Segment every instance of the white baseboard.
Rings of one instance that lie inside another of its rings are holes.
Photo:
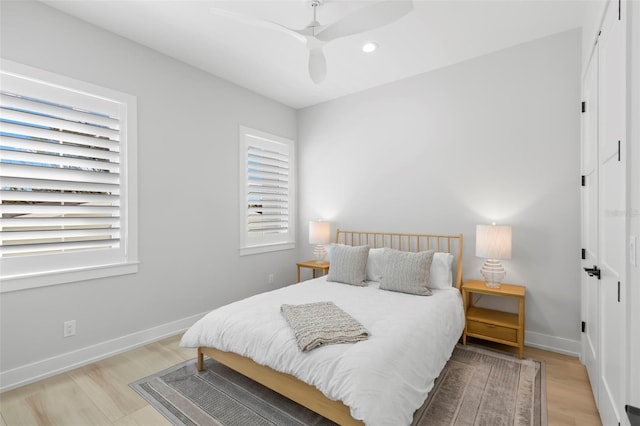
[[[525,330],[525,346],[527,346],[563,354],[580,358],[581,352],[581,342],[578,340],[573,340]]]
[[[174,335],[184,331],[199,319],[203,317],[206,313],[196,315],[181,319],[155,327],[103,342],[53,357],[5,371],[0,372],[0,392],[6,391],[15,388],[95,362],[100,360]]]
[[[138,332],[46,359],[5,371],[0,372],[0,392],[2,392],[71,370],[133,349],[174,335],[184,331],[207,313],[202,313]],[[580,357],[581,342],[574,340],[552,336],[530,331],[526,331],[525,345],[571,356]]]

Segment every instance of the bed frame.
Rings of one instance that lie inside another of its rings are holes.
[[[309,409],[341,425],[364,425],[362,421],[354,419],[351,415],[349,407],[340,401],[334,401],[329,399],[315,387],[301,381],[294,376],[276,371],[268,367],[259,364],[250,359],[231,352],[225,352],[214,348],[204,347],[198,347],[197,365],[198,371],[204,370],[204,359],[205,355],[242,374]],[[373,248],[387,247],[405,251],[417,252],[427,250],[432,250],[451,253],[455,255],[454,264],[454,284],[459,290],[462,282],[463,234],[455,235],[414,234],[347,231],[337,229],[334,242],[354,246],[367,244]]]

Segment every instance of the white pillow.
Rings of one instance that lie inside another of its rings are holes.
[[[369,281],[379,282],[381,281],[384,269],[384,248],[371,248],[369,252],[366,268],[366,280]]]
[[[429,287],[433,289],[442,289],[451,287],[453,283],[452,266],[454,257],[451,253],[436,252],[433,257],[433,260],[431,266],[429,280]]]

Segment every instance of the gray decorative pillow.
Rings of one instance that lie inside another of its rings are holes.
[[[434,254],[433,250],[425,251],[416,253],[410,252],[404,252],[393,249],[389,249],[385,251],[385,267],[380,286],[381,289],[419,295],[428,296],[432,294],[428,286],[430,270]]]
[[[327,277],[327,281],[338,282],[352,285],[361,286],[365,286],[366,271],[366,267],[369,250],[369,246],[349,246],[335,243],[331,245],[330,266],[329,272]]]

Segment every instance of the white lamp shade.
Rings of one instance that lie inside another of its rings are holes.
[[[511,258],[512,234],[512,230],[510,226],[500,225],[477,225],[476,230],[476,256],[481,258],[502,260]]]
[[[330,244],[330,223],[323,221],[309,221],[309,244]]]

